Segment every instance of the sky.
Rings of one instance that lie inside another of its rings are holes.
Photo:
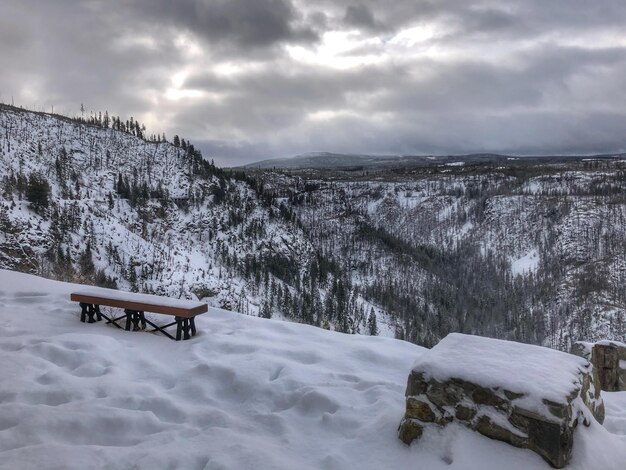
[[[622,0],[499,0],[495,1],[439,0],[317,0],[1,0],[0,5],[0,101],[35,109],[80,116],[80,108],[139,119],[152,132],[190,139],[206,156],[225,166],[316,151],[376,154],[454,154],[493,152],[521,155],[610,153],[626,151],[626,3]]]

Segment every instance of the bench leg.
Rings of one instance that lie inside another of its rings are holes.
[[[191,336],[195,336],[196,335],[195,318],[196,317],[191,317],[189,320],[190,327],[191,331]]]
[[[175,318],[177,326],[176,339],[176,341],[180,341],[181,339],[183,327],[183,318],[178,316],[175,317]]]
[[[195,331],[195,323],[193,327],[191,325],[190,319],[182,317],[177,316],[175,317],[177,326],[176,341],[183,340],[187,340],[191,338],[190,332]]]
[[[89,318],[88,319],[88,323],[95,323],[96,321],[95,316],[96,314],[96,310],[94,305],[92,304],[88,304],[88,308],[87,313]]]
[[[140,328],[139,324],[140,322],[139,314],[136,310],[132,313],[133,331],[138,331]]]
[[[82,322],[94,323],[102,320],[102,316],[99,305],[84,303],[81,302],[80,305],[81,309],[81,313],[80,320]]]
[[[130,310],[125,309],[124,311],[126,315],[126,320],[125,329],[126,331],[130,331],[130,329],[132,321],[132,316],[133,312]]]
[[[187,340],[191,338],[190,333],[190,328],[189,319],[187,318],[185,318],[183,322],[184,340]]]
[[[81,312],[81,314],[80,321],[84,323],[86,320],[86,316],[88,311],[89,305],[90,304],[80,302]]]
[[[125,309],[126,319],[126,331],[130,331],[132,322],[133,327],[133,331],[137,331],[140,329],[146,329],[146,321],[145,317],[144,312]]]

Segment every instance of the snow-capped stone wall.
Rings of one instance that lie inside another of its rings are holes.
[[[399,429],[399,438],[407,444],[421,437],[425,427],[435,425],[444,426],[453,421],[463,424],[488,437],[533,450],[555,467],[562,468],[571,458],[574,430],[580,422],[588,426],[593,418],[601,423],[604,419],[604,409],[598,381],[594,380],[593,369],[588,361],[573,355],[537,346],[454,333],[449,335],[418,359],[409,375],[406,392],[406,412]]]
[[[574,343],[571,349],[571,353],[585,358],[591,362],[599,378],[599,383],[602,390],[611,392],[616,391],[626,391],[626,344],[620,342],[604,340],[597,343],[579,342]]]

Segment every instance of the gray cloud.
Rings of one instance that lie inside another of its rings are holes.
[[[384,29],[384,26],[379,23],[374,17],[374,16],[368,7],[362,3],[357,5],[348,5],[345,12],[344,21],[348,26],[354,26],[367,29]]]
[[[317,150],[374,153],[462,153],[480,151],[517,153],[585,153],[625,151],[626,88],[626,4],[620,1],[589,2],[585,0],[484,0],[479,2],[420,0],[381,1],[325,0],[310,3],[303,0],[139,0],[112,5],[103,0],[41,2],[34,0],[3,0],[0,10],[0,99],[28,106],[76,114],[82,102],[89,108],[139,118],[155,132],[184,135],[223,165]]]
[[[261,51],[283,43],[309,43],[317,40],[317,32],[308,25],[299,23],[299,14],[289,0],[186,0],[173,2],[169,0],[145,0],[134,4],[138,16],[144,15],[157,21],[169,24],[178,29],[189,30],[207,41],[211,47],[224,47],[227,52],[237,52],[242,55],[246,50]]]

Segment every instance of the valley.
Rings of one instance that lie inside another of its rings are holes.
[[[428,347],[452,331],[517,340],[567,350],[575,340],[622,339],[626,333],[624,283],[626,276],[626,166],[622,156],[521,158],[505,157],[446,158],[441,162],[407,166],[399,165],[276,169],[218,168],[189,143],[177,136],[171,141],[145,134],[139,126],[109,125],[94,115],[86,121],[36,113],[4,105],[0,109],[0,267],[70,281],[180,297],[205,299],[210,305],[256,316],[280,318],[344,332],[398,337]]]

